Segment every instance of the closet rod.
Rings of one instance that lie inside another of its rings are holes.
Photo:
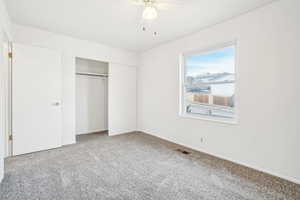
[[[102,74],[92,73],[80,72],[76,72],[77,75],[81,75],[94,76],[107,77],[108,77],[108,74]]]

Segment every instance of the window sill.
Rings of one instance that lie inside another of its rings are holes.
[[[238,123],[237,119],[236,118],[230,119],[229,119],[218,117],[203,116],[194,114],[188,114],[184,113],[186,114],[179,114],[180,117],[185,118],[193,119],[198,120],[210,121],[211,122],[227,124],[233,125],[237,125]]]

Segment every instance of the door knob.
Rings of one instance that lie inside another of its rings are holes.
[[[55,106],[59,106],[61,104],[59,102],[55,102],[51,105]]]

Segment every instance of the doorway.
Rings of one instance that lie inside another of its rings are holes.
[[[77,57],[75,61],[76,69],[76,135],[79,135],[95,133],[102,133],[107,134],[108,128],[108,85],[109,63],[105,62],[82,58]]]

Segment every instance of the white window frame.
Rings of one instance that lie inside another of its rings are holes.
[[[237,41],[235,40],[233,41],[232,41],[216,45],[201,49],[189,51],[181,54],[180,53],[179,78],[180,89],[179,94],[179,116],[181,117],[194,119],[205,120],[216,122],[232,124],[236,124],[238,123],[237,116],[238,116],[237,109],[237,95],[238,97],[237,84],[238,81],[237,76],[237,60],[238,48]],[[208,53],[223,49],[224,48],[228,47],[230,46],[234,46],[235,48],[235,53],[234,57],[235,61],[234,65],[235,79],[235,92],[234,97],[235,105],[233,109],[234,109],[234,117],[232,118],[226,118],[214,116],[209,116],[199,114],[187,113],[186,110],[185,94],[186,68],[186,58],[192,56]]]

